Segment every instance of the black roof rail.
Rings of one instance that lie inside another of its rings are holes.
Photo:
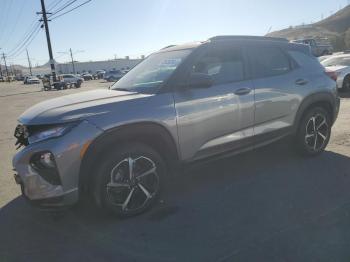
[[[216,36],[208,39],[211,41],[230,40],[259,40],[272,41],[289,42],[286,38],[273,37],[257,36],[236,35],[235,35],[224,35],[220,36]]]
[[[163,48],[161,48],[161,50],[165,49],[176,46],[177,45],[169,45]]]

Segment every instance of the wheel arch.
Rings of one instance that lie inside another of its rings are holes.
[[[84,192],[89,189],[89,185],[93,177],[93,173],[96,166],[95,164],[101,160],[105,154],[109,154],[111,146],[118,146],[118,143],[123,144],[129,141],[143,143],[153,148],[162,156],[169,167],[176,167],[179,162],[179,154],[176,141],[175,140],[167,129],[160,124],[152,122],[143,122],[141,123],[136,123],[119,126],[108,130],[93,140],[86,151],[82,160],[79,175],[79,191]]]
[[[324,108],[329,114],[331,118],[331,123],[333,124],[335,120],[335,107],[336,107],[335,103],[336,103],[333,95],[329,93],[325,92],[321,93],[319,93],[310,95],[304,99],[299,108],[295,117],[293,127],[293,131],[296,132],[298,128],[300,122],[304,114],[309,110],[314,107],[318,106]]]

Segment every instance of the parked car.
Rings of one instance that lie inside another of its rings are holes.
[[[82,72],[81,76],[85,81],[92,80],[93,80],[93,75],[89,73],[85,73],[87,72],[83,73]]]
[[[334,55],[325,55],[323,56],[318,57],[319,62],[321,62],[331,57],[332,56]]]
[[[109,82],[114,82],[119,80],[124,74],[121,70],[112,70],[108,71],[108,72],[104,74],[104,79]]]
[[[82,83],[85,80],[82,77],[74,75],[75,74],[63,74],[59,76],[62,77],[63,81],[68,85],[72,85],[76,87],[76,88],[80,88]]]
[[[97,70],[94,75],[93,74],[94,79],[103,79],[106,72],[105,70]]]
[[[24,81],[24,76],[20,75],[17,75],[15,78],[16,81]]]
[[[23,83],[26,84],[40,84],[40,81],[37,77],[33,76],[28,76],[24,77]]]
[[[312,38],[308,38],[310,39],[304,39],[294,40],[291,42],[305,44],[309,46],[310,46],[312,54],[315,56],[322,56],[329,55],[333,53],[333,48],[331,44],[324,42],[325,43],[321,43]]]
[[[340,88],[344,91],[350,91],[350,54],[346,54],[342,55],[339,55],[331,57],[321,62],[324,67],[328,70],[335,72],[337,78],[337,82],[338,88]]]
[[[4,82],[4,77],[2,76],[0,76],[0,82]]]
[[[276,38],[232,36],[212,37],[207,41],[169,47],[150,55],[110,88],[78,93],[45,101],[29,109],[19,117],[19,124],[15,130],[16,144],[25,147],[14,156],[13,165],[16,171],[15,179],[21,186],[23,194],[32,202],[47,208],[61,207],[77,203],[79,197],[90,197],[100,207],[121,216],[130,216],[143,212],[155,204],[163,184],[176,168],[190,163],[227,156],[265,145],[290,135],[294,145],[303,156],[314,156],[323,152],[329,141],[332,126],[337,117],[340,102],[336,89],[336,83],[305,45],[289,43]]]

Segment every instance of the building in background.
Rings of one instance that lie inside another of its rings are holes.
[[[130,69],[132,68],[139,63],[142,59],[130,59],[127,57],[124,59],[119,59],[103,61],[76,62],[74,64],[76,73],[80,73],[85,72],[95,73],[98,70],[103,70],[108,71],[113,69],[119,70],[126,69]],[[57,73],[61,74],[66,73],[73,73],[73,69],[71,61],[66,63],[59,63],[56,65],[56,69]]]

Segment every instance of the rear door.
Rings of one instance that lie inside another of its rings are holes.
[[[247,79],[246,70],[246,62],[241,48],[237,46],[216,44],[208,46],[197,55],[188,65],[188,71],[184,74],[188,76],[192,73],[197,73],[206,74],[210,76],[213,82],[212,86],[205,88],[196,88],[189,86],[179,89],[174,92],[174,98],[177,115],[178,135],[183,160],[202,158],[238,148],[243,145],[241,142],[244,138],[248,141],[253,135],[254,113],[254,93],[251,81]]]
[[[252,70],[253,85],[255,89],[255,120],[254,133],[258,142],[278,137],[289,131],[293,123],[295,114],[300,101],[300,95],[298,95],[298,88],[309,85],[307,79],[301,78],[297,70],[295,70],[295,65],[287,53],[280,46],[258,44],[260,45],[252,45],[247,47],[247,51]]]

